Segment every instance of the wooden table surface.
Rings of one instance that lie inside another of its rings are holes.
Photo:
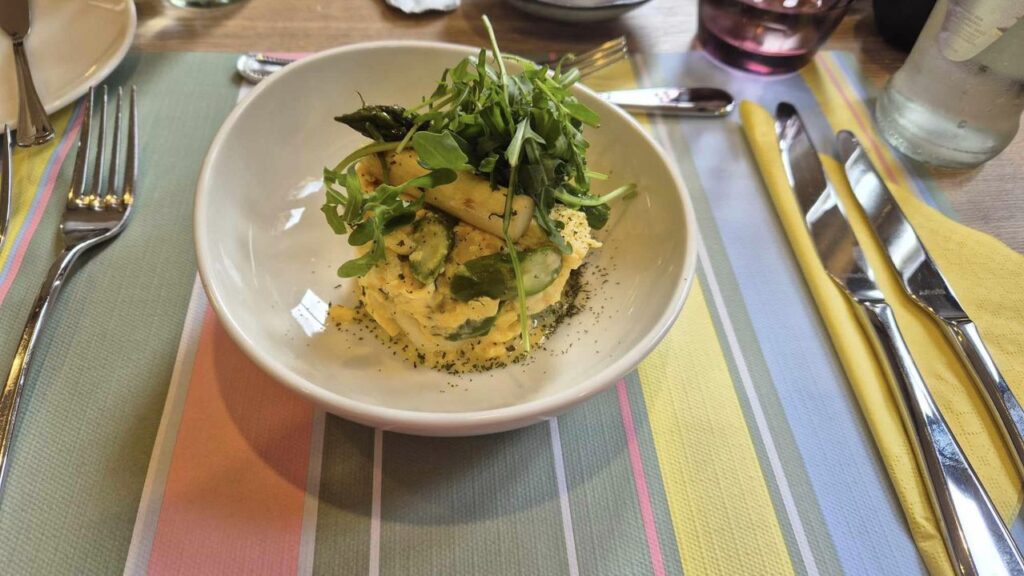
[[[462,0],[462,6],[453,13],[409,16],[386,6],[382,0],[245,0],[230,6],[211,9],[180,9],[167,4],[165,0],[136,0],[140,20],[135,47],[142,50],[215,51],[239,52],[252,50],[311,51],[363,41],[386,39],[428,39],[482,45],[488,42],[479,23],[481,14],[489,14],[506,48],[523,52],[578,50],[622,33],[628,36],[631,50],[646,52],[675,52],[690,49],[697,29],[696,0],[655,0],[616,21],[589,25],[571,25],[539,20],[522,14],[502,0]],[[961,221],[994,235],[1024,254],[1024,193],[1019,192],[1024,176],[1024,136],[1019,136],[1004,153],[977,170],[941,174],[942,185]],[[866,74],[873,82],[882,83],[900,66],[905,55],[885,45],[875,31],[869,0],[857,0],[852,10],[828,42],[827,48],[851,51],[859,56]]]

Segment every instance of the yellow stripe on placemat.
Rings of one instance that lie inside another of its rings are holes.
[[[683,311],[663,343],[638,367],[662,478],[685,572],[695,574],[793,574],[793,567],[740,403],[700,284],[695,282]]]
[[[875,132],[870,114],[830,54],[821,54],[802,74],[833,130],[847,129],[856,133],[894,195],[984,335],[1007,380],[1019,396],[1024,390],[1024,334],[1019,323],[1024,314],[1024,294],[1018,288],[1024,273],[1024,258],[993,238],[952,221],[917,199],[910,188],[910,179]],[[869,344],[852,313],[851,305],[826,276],[813,248],[780,163],[771,113],[746,101],[741,108],[744,127],[776,207],[873,436],[922,556],[932,573],[950,573],[951,566],[896,404]],[[1020,509],[1020,485],[1015,469],[983,400],[957,358],[932,320],[903,293],[882,249],[874,238],[837,162],[828,157],[822,159],[886,296],[893,308],[919,368],[958,438],[1004,518],[1011,522]],[[835,142],[816,142],[820,151],[832,152]]]
[[[7,240],[0,251],[0,272],[7,265],[13,253],[15,244],[14,239],[23,232],[36,195],[42,192],[44,185],[42,178],[50,159],[56,150],[69,120],[72,109],[70,108],[55,115],[52,121],[57,136],[46,145],[27,148],[15,148],[14,153],[14,189]],[[58,165],[54,170],[60,170]]]
[[[792,574],[794,570],[744,414],[700,284],[695,282],[681,315],[666,338],[638,368],[665,493],[684,571],[696,574]],[[585,83],[594,90],[635,89],[639,83],[632,64],[624,61],[588,78]],[[640,124],[649,129],[651,125],[645,115],[634,115]]]

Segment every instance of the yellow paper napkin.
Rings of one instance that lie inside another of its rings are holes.
[[[870,344],[855,317],[851,303],[824,272],[784,172],[777,145],[773,115],[756,104],[743,101],[740,112],[746,136],[791,245],[872,434],[907,519],[909,528],[931,574],[952,574],[952,570],[908,436],[902,424],[897,405]],[[903,292],[885,254],[873,235],[850,189],[840,164],[828,154],[834,150],[834,142],[816,142],[829,179],[836,189],[886,297],[894,309],[902,331],[928,385],[960,443],[1006,522],[1011,523],[1021,508],[1021,489],[1017,474],[996,425],[975,385],[937,327]],[[886,178],[887,185],[980,330],[1002,372],[1019,398],[1024,396],[1024,258],[994,238],[954,222],[920,201],[906,187],[905,173],[896,178]],[[883,154],[889,154],[869,128],[868,134],[853,121],[830,118],[833,130],[849,129],[858,136],[877,167]],[[886,168],[894,172],[903,169],[888,156]]]

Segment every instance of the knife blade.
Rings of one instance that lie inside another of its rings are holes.
[[[838,148],[847,176],[855,195],[898,275],[905,292],[937,322],[967,368],[995,416],[1020,472],[1024,477],[1024,410],[1004,378],[981,337],[979,330],[964,310],[948,282],[935,263],[855,136],[850,131],[841,131],[837,136]]]
[[[1024,574],[1024,560],[930,392],[903,338],[894,314],[875,281],[873,270],[866,259],[833,188],[827,178],[815,148],[797,111],[790,103],[780,103],[776,112],[776,133],[786,175],[800,205],[806,226],[825,270],[851,301],[883,367],[898,403],[905,429],[910,439],[953,565],[960,574]]]

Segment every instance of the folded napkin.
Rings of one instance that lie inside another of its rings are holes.
[[[902,424],[895,399],[868,340],[854,316],[853,306],[826,274],[817,255],[785,173],[778,150],[772,114],[756,104],[743,101],[740,112],[746,136],[804,276],[865,417],[925,563],[932,574],[953,574],[952,568],[908,436]],[[825,110],[833,130],[854,131],[883,176],[892,193],[980,330],[998,365],[1019,399],[1024,395],[1024,258],[996,239],[952,221],[919,200],[910,190],[908,177],[868,123]],[[830,156],[835,142],[816,142],[829,178],[836,190],[884,293],[892,307],[919,368],[945,416],[1005,521],[1012,524],[1021,507],[1021,488],[1016,470],[982,396],[938,328],[903,292],[880,244],[875,240],[844,175],[841,165]]]

